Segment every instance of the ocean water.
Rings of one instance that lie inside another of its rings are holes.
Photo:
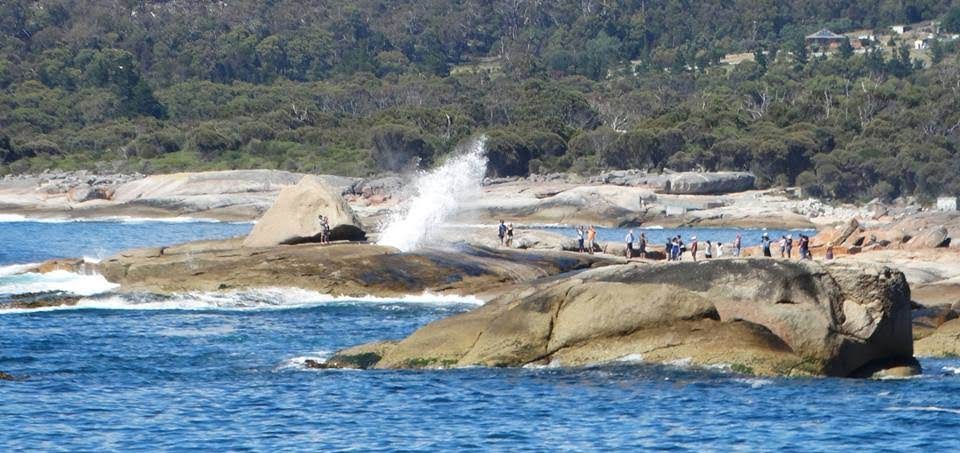
[[[425,323],[476,307],[477,299],[417,295],[397,300],[337,298],[302,290],[278,288],[220,294],[199,293],[170,296],[111,294],[111,285],[92,276],[13,276],[14,264],[34,262],[50,256],[90,255],[124,246],[154,244],[171,236],[180,241],[201,233],[206,237],[233,236],[239,227],[231,224],[84,222],[42,227],[23,222],[0,224],[0,249],[10,250],[0,271],[0,301],[27,285],[87,295],[76,307],[32,310],[0,310],[0,369],[23,379],[0,382],[0,451],[172,451],[487,450],[501,451],[670,449],[719,451],[742,450],[834,451],[840,448],[955,451],[960,420],[960,359],[921,359],[925,375],[905,380],[800,379],[743,377],[727,370],[648,365],[634,355],[614,364],[580,368],[470,369],[402,371],[310,370],[301,365],[308,358],[324,359],[337,349],[372,340],[403,337]]]

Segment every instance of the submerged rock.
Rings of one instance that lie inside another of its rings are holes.
[[[0,371],[0,381],[4,380],[11,381],[16,380],[18,379],[14,376],[10,374]]]
[[[662,363],[685,359],[696,365],[730,365],[739,371],[763,375],[811,375],[852,376],[864,367],[895,360],[906,361],[912,359],[909,288],[902,273],[881,266],[778,261],[763,259],[739,259],[692,263],[614,265],[584,272],[570,278],[550,279],[507,294],[476,310],[431,323],[384,351],[375,368],[418,368],[436,366],[519,366],[538,363],[580,365],[607,362],[639,354],[646,361]]]
[[[0,302],[0,310],[7,309],[32,309],[67,306],[75,306],[81,299],[81,297],[58,291],[56,292],[29,293],[14,295],[8,301]]]
[[[285,188],[281,191],[272,207],[266,212],[243,242],[244,247],[268,247],[278,245],[320,241],[321,229],[318,216],[323,215],[329,218],[331,240],[361,241],[366,238],[361,223],[354,212],[342,197],[340,191],[335,190],[318,177],[309,175],[303,177],[297,185]]]

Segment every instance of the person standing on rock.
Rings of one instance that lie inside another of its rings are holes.
[[[708,260],[713,258],[712,249],[713,248],[712,244],[710,240],[706,240],[705,251],[705,259],[709,259]]]
[[[781,238],[778,243],[780,252],[780,258],[784,258],[785,257],[785,253],[787,240],[785,235],[782,235]]]
[[[765,257],[772,257],[771,251],[770,249],[771,245],[771,241],[767,233],[764,233],[762,237],[762,242],[761,240],[763,255]]]
[[[507,226],[506,235],[506,245],[508,248],[512,246],[512,243],[514,235],[514,228],[512,223]]]
[[[318,217],[318,221],[320,229],[320,241],[321,245],[329,243],[329,231],[330,231],[328,219],[324,215],[320,214]]]
[[[736,236],[734,244],[734,248],[733,252],[735,257],[740,257],[742,249],[742,235],[738,233]]]
[[[718,259],[723,257],[723,244],[719,242],[717,244],[717,251],[716,256]]]
[[[577,233],[578,247],[578,253],[584,253],[585,249],[584,243],[585,239],[585,234],[584,227],[581,225],[576,228]]]
[[[593,225],[590,225],[587,234],[587,239],[588,253],[593,254],[595,246],[595,241],[597,232]]]
[[[324,244],[330,244],[330,234],[331,230],[329,222],[329,217],[325,216],[321,216],[321,242]]]
[[[633,255],[633,244],[635,239],[634,234],[632,228],[628,233],[625,238],[626,245],[625,254],[628,260],[632,259]]]
[[[641,232],[638,244],[639,252],[639,256],[642,260],[646,258],[646,254],[647,240],[644,233]]]
[[[831,242],[827,244],[825,255],[825,259],[828,260],[833,260],[834,258],[834,252],[833,243]]]
[[[800,259],[810,259],[812,258],[809,251],[809,237],[803,234],[800,234],[799,239],[799,247]]]
[[[787,235],[785,241],[786,258],[789,259],[792,257],[792,252],[793,240],[792,235]]]
[[[507,227],[502,219],[501,218],[498,228],[498,235],[501,247],[505,245]]]
[[[692,236],[691,238],[691,242],[690,247],[692,258],[692,259],[695,263],[697,259],[698,245],[697,236]]]

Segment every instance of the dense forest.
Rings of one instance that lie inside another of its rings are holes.
[[[440,161],[461,141],[479,133],[487,134],[492,176],[507,176],[558,171],[594,172],[606,169],[753,170],[762,185],[799,185],[812,194],[841,200],[960,193],[960,58],[953,34],[960,33],[960,0],[554,0],[265,0],[194,1],[190,0],[6,0],[0,4],[0,174],[62,169],[157,172],[234,168],[271,168],[355,175],[404,170]],[[837,33],[863,33],[876,39],[855,50],[847,42],[829,52],[805,44],[804,37],[825,27]],[[890,31],[890,25],[938,20],[942,32],[922,51]],[[748,55],[740,64],[729,64],[725,55]]]

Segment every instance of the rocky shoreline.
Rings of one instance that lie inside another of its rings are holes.
[[[836,263],[784,262],[766,259],[738,259],[662,265],[639,263],[607,266],[560,279],[547,279],[504,295],[475,310],[431,323],[398,342],[379,342],[341,351],[330,360],[335,365],[376,368],[423,368],[476,366],[581,365],[612,362],[635,356],[653,364],[684,360],[698,366],[725,365],[749,374],[770,375],[882,376],[886,372],[918,373],[912,346],[909,290],[903,274],[889,268]],[[365,363],[350,363],[361,357]]]
[[[752,175],[744,173],[681,173],[651,174],[635,171],[614,171],[587,178],[569,174],[539,175],[523,178],[486,180],[478,197],[464,204],[454,220],[463,223],[492,223],[503,216],[518,224],[591,224],[610,227],[639,225],[804,228],[842,223],[852,217],[873,218],[909,215],[915,208],[910,204],[899,206],[831,206],[818,201],[798,198],[792,193],[780,190],[754,190]],[[252,221],[260,218],[272,204],[281,190],[296,184],[304,174],[272,170],[234,170],[160,175],[96,175],[84,172],[7,176],[0,179],[0,214],[12,214],[32,218],[91,219],[117,217],[165,218],[172,217],[191,217],[230,221]],[[395,205],[409,197],[405,175],[389,175],[366,179],[319,175],[321,179],[341,193],[366,226],[379,224]]]
[[[425,293],[479,297],[489,303],[472,311],[429,324],[405,339],[389,339],[344,350],[319,367],[400,368],[578,365],[606,363],[636,356],[654,364],[685,360],[700,366],[728,366],[747,374],[879,377],[918,373],[914,354],[947,355],[960,353],[960,252],[949,237],[959,232],[960,216],[918,213],[875,207],[862,221],[832,222],[814,240],[813,256],[821,261],[827,243],[836,250],[834,262],[801,262],[762,257],[758,248],[746,249],[742,258],[672,263],[657,261],[659,249],[651,246],[649,259],[627,261],[621,244],[600,244],[595,255],[573,253],[572,239],[549,232],[520,230],[512,248],[501,247],[485,229],[451,226],[438,228],[427,247],[408,252],[364,242],[373,221],[403,196],[393,180],[365,181],[264,171],[168,175],[123,182],[109,203],[116,207],[142,204],[173,213],[265,211],[249,237],[124,251],[95,264],[66,259],[47,263],[33,271],[65,270],[100,273],[123,292],[160,294],[227,291],[269,287],[294,287],[348,297],[394,297]],[[753,191],[724,195],[682,195],[629,185],[551,186],[525,181],[488,181],[482,195],[465,203],[454,222],[485,221],[502,216],[546,223],[591,223],[600,217],[631,225],[656,220],[684,225],[735,224],[765,218],[769,225],[814,225],[814,218],[792,211],[788,195]],[[719,196],[718,204],[672,216],[662,207],[677,200],[704,202]],[[18,302],[18,308],[78,303],[75,297],[31,297]],[[317,213],[329,216],[334,244],[321,244]],[[631,209],[634,200],[647,211]]]

